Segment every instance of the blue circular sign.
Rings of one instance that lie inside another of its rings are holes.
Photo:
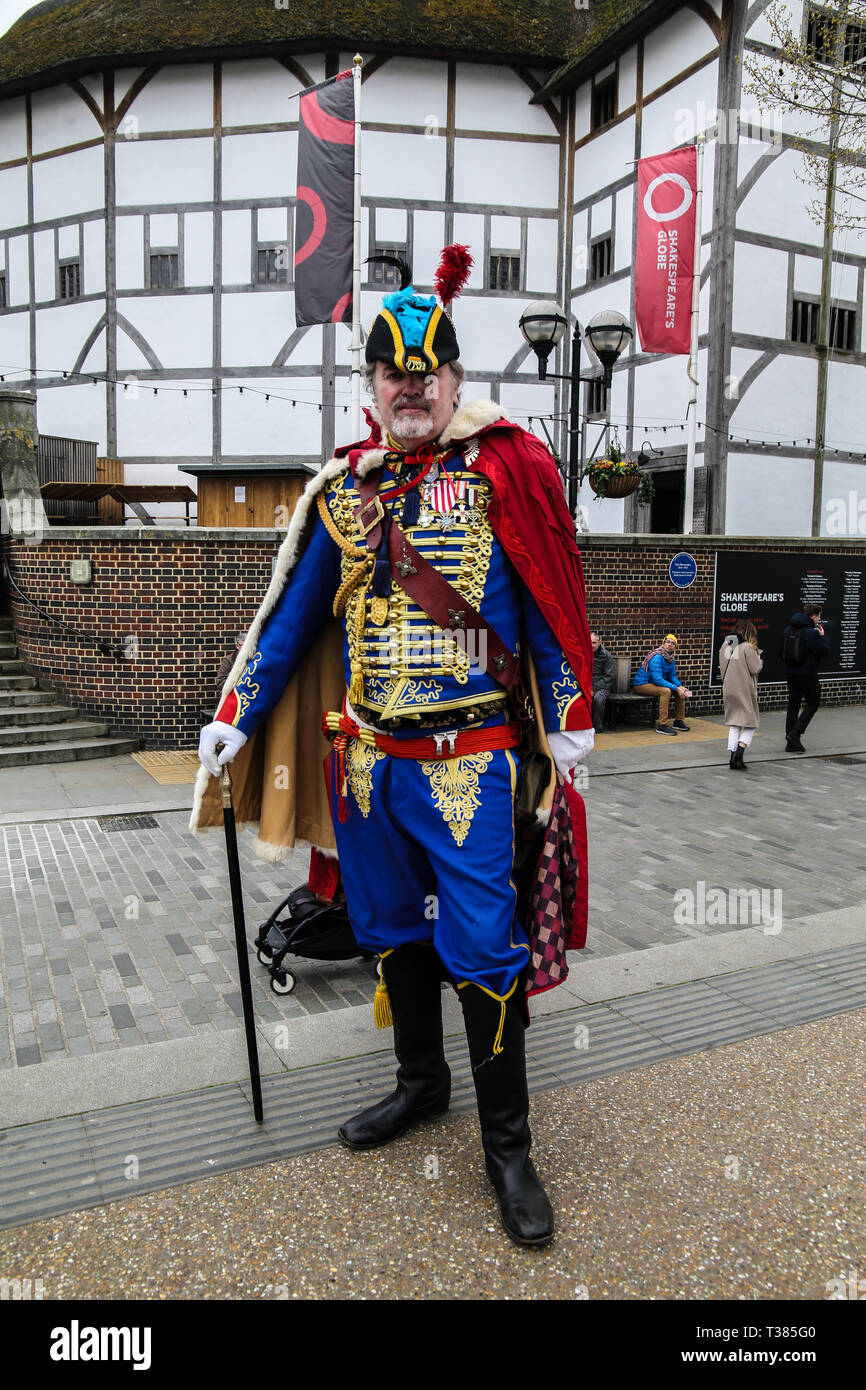
[[[695,558],[686,552],[680,552],[670,561],[669,572],[671,582],[678,588],[689,588],[695,580],[697,572],[697,566]]]

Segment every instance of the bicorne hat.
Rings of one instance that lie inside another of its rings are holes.
[[[453,323],[446,308],[461,290],[473,263],[467,248],[455,245],[444,249],[434,282],[441,304],[436,298],[418,295],[411,284],[411,269],[401,258],[384,255],[367,258],[396,265],[401,272],[401,289],[385,296],[381,309],[371,327],[367,339],[365,353],[367,363],[384,362],[403,372],[428,374],[459,357],[459,347]]]

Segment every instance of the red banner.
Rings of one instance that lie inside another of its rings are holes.
[[[691,318],[694,266],[697,183],[697,160],[695,147],[691,147],[638,161],[638,227],[635,275],[636,315],[642,351],[649,353],[689,354],[691,342]]]

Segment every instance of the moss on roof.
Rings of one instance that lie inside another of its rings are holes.
[[[14,23],[0,45],[0,90],[6,94],[92,70],[145,61],[174,61],[216,54],[239,56],[269,51],[300,52],[332,47],[439,54],[486,60],[501,59],[544,67],[556,68],[570,52],[582,12],[574,9],[574,0],[289,0],[286,8],[277,8],[273,0],[43,0]]]
[[[590,0],[589,7],[577,12],[573,33],[565,54],[566,61],[549,77],[538,99],[564,89],[583,79],[592,69],[608,61],[616,49],[631,40],[632,36],[661,22],[677,9],[684,8],[688,0]]]

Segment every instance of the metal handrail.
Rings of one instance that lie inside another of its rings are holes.
[[[23,592],[14,577],[8,559],[4,556],[2,562],[6,578],[21,600],[37,613],[42,619],[95,646],[103,655],[112,657],[116,660],[123,660],[125,653],[124,643],[113,643],[109,640],[95,637],[91,634],[82,632],[46,612]]]

